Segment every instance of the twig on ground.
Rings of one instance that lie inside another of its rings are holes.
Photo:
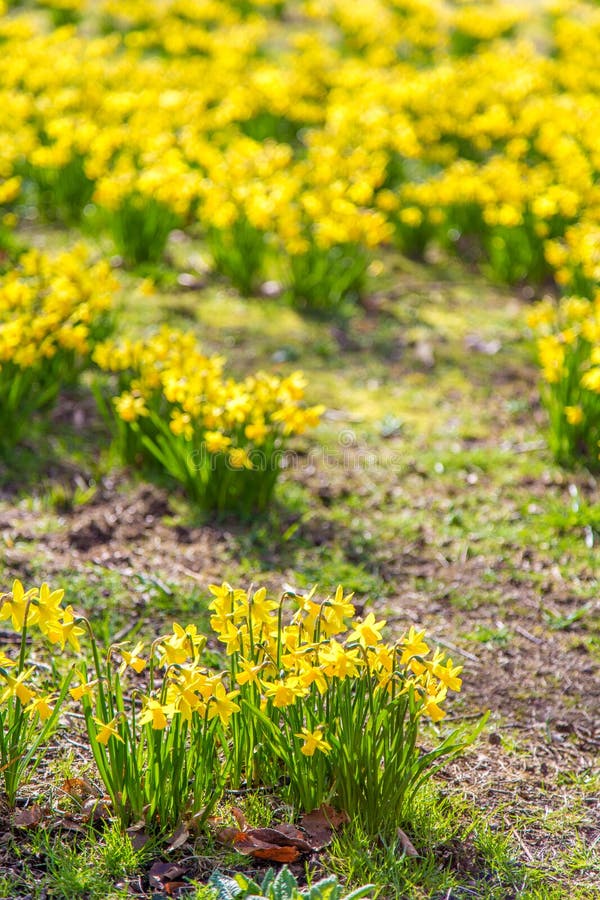
[[[431,635],[432,641],[434,641],[447,649],[459,654],[465,658],[477,664],[481,664],[478,658],[469,652],[456,646],[447,640],[434,635]]]
[[[535,636],[528,631],[520,625],[515,625],[514,630],[523,637],[535,644],[539,645],[544,643],[543,640]]]

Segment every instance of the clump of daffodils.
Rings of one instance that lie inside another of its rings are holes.
[[[581,461],[594,471],[600,467],[600,293],[593,300],[575,296],[566,297],[557,302],[546,299],[537,304],[528,316],[528,324],[535,334],[543,381],[543,397],[549,414],[551,445],[559,463],[571,466]]]
[[[462,667],[428,644],[425,631],[411,627],[397,642],[388,644],[383,637],[384,622],[373,613],[357,618],[351,597],[340,585],[333,596],[318,599],[314,590],[305,595],[286,593],[280,599],[270,598],[264,588],[247,592],[224,584],[212,587],[211,624],[229,660],[230,686],[236,690],[236,703],[250,714],[232,748],[232,776],[234,783],[275,779],[283,774],[289,780],[292,799],[308,810],[333,796],[343,809],[360,818],[368,829],[384,831],[400,814],[436,757],[457,752],[465,746],[461,741],[438,744],[431,755],[417,752],[414,745],[423,719],[438,723],[446,714],[443,706],[449,691],[460,691]]]
[[[47,741],[55,727],[62,705],[65,700],[70,679],[69,673],[58,682],[45,674],[48,666],[40,665],[38,655],[28,658],[27,635],[40,636],[55,648],[54,652],[67,648],[77,654],[81,649],[79,640],[84,631],[71,606],[63,604],[64,590],[51,590],[47,583],[25,590],[20,581],[15,580],[10,593],[0,593],[0,622],[9,624],[19,641],[17,653],[0,649],[0,772],[6,796],[10,804],[14,803],[19,787],[32,773],[41,760]]]
[[[184,485],[190,496],[205,507],[216,511],[236,509],[241,514],[264,509],[270,500],[279,472],[287,441],[317,424],[324,408],[320,406],[306,406],[304,399],[306,381],[299,371],[283,378],[260,371],[239,381],[225,375],[223,357],[204,355],[192,335],[166,328],[153,337],[135,342],[105,343],[96,348],[94,359],[101,369],[117,374],[121,392],[112,401],[124,456],[128,462],[151,460]]]
[[[451,39],[452,50],[459,55],[471,53],[482,45],[500,38],[505,38],[513,35],[517,26],[528,18],[527,12],[517,5],[489,3],[485,4],[466,2],[460,4],[457,9],[453,10],[450,19],[452,32]]]
[[[447,693],[461,691],[461,668],[428,642],[425,631],[411,627],[393,644],[383,638],[385,623],[372,613],[357,618],[351,597],[340,585],[332,596],[319,600],[314,592],[271,597],[265,588],[244,590],[225,583],[212,586],[210,631],[201,634],[193,623],[173,623],[172,630],[150,642],[118,642],[103,653],[88,621],[63,604],[64,592],[45,585],[27,590],[16,580],[10,593],[0,595],[0,622],[10,622],[21,643],[18,656],[0,653],[0,758],[7,796],[13,804],[19,786],[37,763],[62,709],[73,702],[80,705],[92,754],[114,811],[125,826],[144,818],[153,829],[173,828],[186,815],[202,822],[215,807],[225,786],[260,785],[278,789],[285,782],[290,800],[306,811],[332,800],[374,833],[396,829],[398,818],[422,781],[438,768],[440,759],[458,754],[475,736],[452,732],[444,738],[422,734],[424,723],[442,721]],[[40,690],[36,664],[38,647],[27,639],[37,634],[78,660],[58,686],[53,679]]]
[[[441,757],[456,755],[469,741],[454,732],[443,740],[433,738],[431,751],[417,750],[416,741],[424,723],[442,721],[447,693],[460,691],[462,668],[428,643],[425,631],[411,627],[396,643],[387,643],[382,635],[386,623],[371,614],[357,618],[351,596],[340,586],[333,595],[319,601],[314,590],[305,595],[289,593],[274,599],[264,587],[248,591],[225,584],[211,586],[211,633],[201,635],[194,624],[173,623],[172,631],[148,645],[114,644],[104,662],[82,667],[73,695],[82,699],[92,750],[111,797],[126,822],[144,811],[163,819],[186,810],[209,809],[219,800],[215,785],[276,787],[284,779],[291,801],[307,811],[331,799],[375,833],[395,826],[404,806]],[[206,661],[205,648],[218,639],[223,668],[219,671]],[[132,707],[123,701],[125,678],[134,686]]]
[[[421,718],[436,723],[447,715],[443,707],[448,691],[460,692],[462,668],[427,643],[425,631],[412,627],[395,643],[386,643],[382,635],[385,624],[372,613],[357,619],[351,597],[340,585],[333,596],[318,601],[314,591],[304,596],[286,593],[280,599],[271,598],[263,587],[250,592],[225,584],[211,586],[211,636],[200,635],[194,625],[173,624],[173,632],[155,641],[146,657],[141,643],[131,649],[115,648],[122,657],[121,675],[128,667],[138,674],[150,667],[152,691],[142,697],[138,722],[158,732],[173,726],[173,722],[216,724],[227,733],[228,777],[234,785],[275,783],[283,772],[291,781],[293,798],[308,810],[323,801],[335,785],[345,809],[363,802],[352,797],[343,772],[342,759],[350,740],[356,752],[355,765],[360,766],[364,735],[368,735],[377,709],[377,727],[392,728],[400,711],[408,729],[418,729]],[[420,771],[414,749],[407,749],[401,797],[396,794],[397,811],[410,794],[412,783]],[[215,635],[222,646],[226,668],[218,674],[206,666],[202,657],[207,641]],[[118,721],[107,723],[96,718],[98,741],[106,745]],[[159,668],[164,672],[163,680],[156,680]]]
[[[48,641],[64,650],[67,645],[76,653],[81,650],[79,638],[85,631],[76,621],[72,605],[63,606],[64,590],[51,590],[46,582],[38,588],[31,588],[25,591],[20,581],[15,580],[11,592],[0,594],[0,621],[9,623],[15,633],[21,634],[25,631],[41,634]],[[6,684],[0,694],[0,704],[4,704],[11,698],[19,699],[28,713],[37,713],[43,722],[53,713],[53,701],[57,695],[41,693],[34,683],[35,664],[19,672],[19,660],[0,651],[0,675]]]
[[[34,250],[21,255],[18,265],[0,278],[0,416],[2,420],[0,435],[0,450],[8,451],[29,424],[29,416],[35,411],[50,407],[63,386],[74,383],[85,365],[95,344],[106,337],[111,325],[110,309],[116,284],[107,261],[92,262],[85,247],[78,247],[53,257]]]
[[[292,149],[286,144],[269,141],[260,142],[245,136],[231,139],[221,152],[213,148],[206,148],[200,157],[206,175],[199,183],[200,206],[199,212],[215,267],[224,274],[244,293],[251,293],[265,274],[270,241],[276,216],[282,215],[292,202],[297,185],[297,179],[290,169],[293,158]]]
[[[320,691],[333,682],[367,674],[376,690],[391,693],[413,691],[419,712],[437,723],[446,715],[442,705],[448,690],[460,691],[462,681],[459,677],[462,667],[457,667],[438,650],[433,654],[425,639],[425,632],[412,628],[395,644],[386,643],[382,635],[386,622],[369,613],[365,618],[356,618],[351,594],[345,594],[340,585],[334,595],[323,600],[316,599],[315,590],[305,595],[287,594],[278,600],[268,598],[266,589],[262,588],[250,593],[226,584],[210,587],[213,594],[211,625],[231,659],[232,675],[239,685],[254,684],[260,688],[263,700],[272,700],[275,708],[282,709],[309,695],[313,685]]]

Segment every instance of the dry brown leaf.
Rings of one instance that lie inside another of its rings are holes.
[[[242,843],[248,846],[254,845],[259,846],[263,845],[268,846],[294,846],[302,852],[308,853],[312,852],[313,848],[303,837],[290,836],[277,828],[254,828],[244,832],[240,832],[240,836],[234,841],[237,843]]]
[[[81,809],[81,815],[82,821],[89,822],[95,822],[110,818],[110,813],[108,807],[109,799],[105,798],[92,797],[84,802]]]
[[[233,844],[238,836],[242,834],[236,826],[226,826],[218,831],[216,835],[217,841],[224,844]]]
[[[99,795],[97,789],[85,778],[74,778],[66,779],[60,787],[60,790],[69,796],[81,802],[85,800],[89,797],[96,797]]]
[[[157,860],[152,866],[148,874],[150,885],[153,888],[163,889],[166,882],[169,882],[186,873],[186,869],[183,867],[174,863],[164,863]]]
[[[179,848],[190,838],[190,833],[188,829],[185,825],[181,825],[167,841],[168,848],[169,852]]]
[[[236,807],[231,808],[231,813],[238,825],[240,831],[244,831],[248,828],[248,824],[244,814],[240,808]]]
[[[185,889],[189,889],[190,887],[189,883],[184,882],[180,881],[172,881],[164,884],[163,888],[165,893],[169,896],[174,896]]]
[[[223,820],[223,816],[210,816],[207,820],[207,824],[213,826],[221,824]],[[197,814],[193,817],[195,818],[198,814]]]
[[[409,838],[403,830],[397,827],[397,835],[400,847],[401,847],[404,854],[409,857],[417,857],[420,855]]]
[[[299,834],[293,826],[282,826],[282,828],[259,828],[240,831],[234,836],[233,841],[239,852],[251,857],[269,861],[286,863],[296,861],[303,854],[312,853],[313,849]]]
[[[87,829],[82,826],[78,821],[73,818],[69,816],[62,817],[58,823],[56,823],[58,828],[78,833],[85,834],[87,833]]]
[[[256,848],[248,854],[255,858],[263,859],[268,861],[286,863],[295,862],[301,854],[297,847],[289,846],[270,846],[272,847]]]
[[[13,819],[13,824],[15,828],[31,829],[36,828],[39,826],[42,820],[42,811],[38,804],[34,804],[34,805],[17,810],[14,814]]]
[[[304,815],[301,820],[301,825],[314,849],[319,850],[329,844],[332,838],[333,832],[339,829],[349,822],[349,816],[343,811],[339,811],[324,803],[322,806]]]
[[[140,831],[134,833],[130,838],[131,845],[133,849],[137,851],[142,849],[150,839],[150,836],[146,832]]]
[[[130,826],[125,830],[130,839],[132,847],[136,850],[139,850],[143,848],[150,838],[149,837],[145,830],[146,824],[144,820],[139,820],[139,821]]]
[[[303,854],[313,853],[313,846],[306,841],[303,835],[294,825],[285,823],[275,828],[248,828],[244,816],[233,814],[238,823],[246,825],[245,830],[241,830],[235,827],[227,827],[220,830],[217,835],[217,839],[222,843],[234,845],[237,850],[245,855],[264,860],[276,862],[294,862]]]
[[[296,839],[297,840],[305,841],[305,835],[294,825],[290,823],[284,823],[277,825],[276,830],[287,837]]]

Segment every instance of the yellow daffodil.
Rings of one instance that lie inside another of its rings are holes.
[[[113,738],[123,743],[124,740],[116,728],[119,721],[119,716],[117,716],[107,723],[94,716],[93,720],[98,727],[98,730],[96,734],[96,739],[100,744],[108,745],[109,740]]]
[[[440,650],[436,649],[432,660],[427,663],[428,670],[444,685],[449,689],[457,692],[461,690],[462,680],[458,677],[463,670],[463,666],[454,666],[451,657],[444,661],[444,655]]]
[[[324,671],[327,676],[343,679],[350,677],[355,677],[358,673],[363,662],[358,649],[354,648],[347,649],[334,639],[333,639],[320,650],[320,658],[324,666]]]
[[[32,600],[38,595],[38,589],[32,588],[25,592],[23,587],[20,581],[14,580],[11,594],[5,594],[0,596],[2,603],[0,610],[0,621],[8,619],[11,619],[13,628],[16,632],[22,631],[27,617],[27,624],[32,625],[37,622],[39,614],[39,609],[32,605]]]
[[[30,668],[20,673],[15,677],[11,676],[8,672],[0,671],[0,676],[4,678],[7,686],[0,694],[0,705],[5,702],[11,697],[15,697],[24,705],[28,705],[35,695],[35,691],[26,685],[25,681],[31,677],[35,670],[35,666]]]
[[[581,424],[584,418],[584,414],[581,406],[577,405],[573,406],[565,406],[564,409],[565,417],[569,425],[576,426]]]
[[[178,663],[183,663],[195,654],[196,649],[206,640],[203,636],[198,634],[197,629],[195,625],[188,625],[185,629],[177,623],[173,623],[173,634],[161,642],[159,649],[161,652],[160,665],[170,665]]]
[[[146,724],[151,724],[153,730],[163,730],[167,727],[168,723],[174,712],[174,707],[170,704],[162,704],[157,700],[146,697],[142,711],[139,717],[139,724],[142,726]]]
[[[271,699],[275,708],[284,708],[294,703],[297,698],[302,696],[307,693],[307,688],[296,678],[291,677],[283,681],[277,681],[265,684],[264,688],[264,692],[267,698]]]
[[[401,665],[410,665],[415,674],[419,674],[424,668],[420,662],[413,657],[425,657],[431,651],[425,640],[425,630],[417,631],[412,625],[407,635],[401,640],[400,645],[402,649],[400,660]]]
[[[140,656],[144,647],[144,642],[139,641],[130,652],[121,647],[119,648],[123,661],[119,669],[119,672],[122,677],[127,667],[132,668],[138,675],[146,669],[147,661]]]
[[[94,690],[98,683],[97,678],[88,682],[81,680],[79,685],[69,689],[69,693],[74,700],[79,701],[85,697],[92,702],[94,695]]]
[[[331,745],[323,739],[323,731],[320,727],[311,732],[307,727],[303,727],[301,732],[296,734],[295,736],[303,739],[304,742],[301,748],[301,752],[306,756],[313,756],[317,750],[326,754],[331,750]]]
[[[81,647],[79,639],[85,632],[85,629],[78,624],[73,612],[73,608],[70,604],[64,610],[60,619],[48,623],[46,634],[49,640],[53,643],[60,643],[62,650],[68,643],[75,652],[81,652]]]
[[[381,631],[386,624],[385,620],[376,621],[374,613],[369,613],[365,619],[361,622],[354,622],[354,628],[349,637],[349,642],[358,641],[364,647],[372,647],[381,641]]]
[[[422,707],[422,712],[430,718],[433,722],[437,722],[444,718],[447,713],[439,706],[446,698],[447,689],[445,685],[440,686],[432,683],[427,688]]]
[[[42,722],[46,721],[52,714],[55,708],[50,705],[56,698],[55,695],[49,695],[47,696],[34,698],[25,708],[25,712],[29,715],[37,714]]]
[[[252,661],[244,660],[240,660],[240,668],[237,674],[237,681],[239,685],[250,684],[259,684],[259,675],[263,668],[263,664],[254,665]]]
[[[223,726],[227,725],[232,715],[240,710],[239,705],[234,702],[234,698],[238,696],[240,692],[237,690],[227,692],[222,683],[218,683],[215,687],[214,693],[208,702],[207,713],[209,721],[218,716]]]

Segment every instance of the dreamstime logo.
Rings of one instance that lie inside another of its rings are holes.
[[[249,465],[245,467],[237,458],[232,459],[225,453],[210,453],[204,444],[189,455],[188,460],[193,468],[214,471],[225,468],[231,471],[240,471],[246,469],[265,472],[283,469],[304,471],[329,470],[351,471],[376,469],[399,470],[405,461],[399,453],[382,453],[361,445],[354,431],[350,429],[342,429],[338,435],[336,444],[332,446],[323,444],[311,447],[308,452],[298,452],[290,449],[276,448],[268,452],[256,447],[248,451],[247,457]]]
[[[354,431],[350,429],[343,429],[339,434],[338,439],[338,443],[342,448],[354,447],[358,444],[356,435]]]

